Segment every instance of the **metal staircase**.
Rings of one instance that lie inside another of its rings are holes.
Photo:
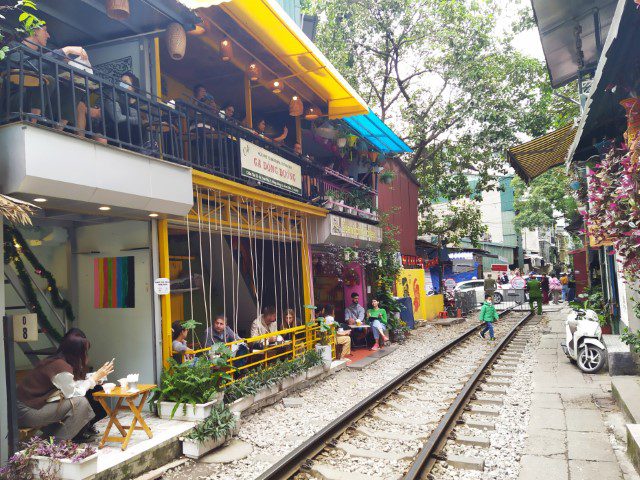
[[[7,315],[18,315],[32,312],[28,305],[27,295],[13,266],[9,265],[5,265],[5,288],[12,289],[16,295],[6,295],[7,299],[13,298],[15,304],[6,306],[5,308]],[[22,342],[17,344],[21,350],[33,365],[37,364],[39,360],[43,357],[49,356],[55,353],[58,347],[58,343],[54,337],[44,328],[38,319],[39,340],[37,345]],[[68,330],[68,324],[66,318],[58,312],[51,302],[47,294],[38,285],[31,273],[27,270],[32,285],[35,291],[42,308],[49,314],[49,318],[57,329],[63,334]]]

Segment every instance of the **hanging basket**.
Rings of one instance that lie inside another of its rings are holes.
[[[107,0],[105,5],[107,16],[112,19],[121,21],[126,19],[130,16],[129,0]]]
[[[185,29],[178,23],[174,22],[169,25],[166,32],[166,43],[169,54],[173,60],[181,60],[185,55],[187,39]]]

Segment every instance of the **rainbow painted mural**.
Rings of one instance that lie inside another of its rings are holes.
[[[94,259],[94,308],[135,308],[135,291],[134,256],[128,256],[126,257],[107,257]]]

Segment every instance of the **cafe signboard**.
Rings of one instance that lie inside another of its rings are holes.
[[[322,244],[329,243],[337,245],[353,247],[362,246],[362,247],[379,245],[382,241],[382,232],[379,226],[369,224],[352,219],[330,214],[325,218],[312,220],[309,227],[310,244]]]
[[[242,176],[279,188],[298,195],[302,195],[302,182],[301,167],[293,162],[287,160],[282,157],[243,139],[240,139],[241,165],[241,170]]]

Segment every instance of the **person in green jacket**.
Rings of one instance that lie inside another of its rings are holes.
[[[485,327],[481,330],[480,335],[483,339],[488,330],[490,337],[491,340],[495,340],[493,325],[493,322],[499,318],[499,316],[492,302],[493,294],[486,294],[485,297],[485,301],[481,307],[479,319],[481,322],[485,322]]]
[[[367,317],[370,323],[375,342],[371,350],[378,350],[380,347],[380,338],[382,338],[383,343],[389,341],[385,334],[387,330],[388,319],[386,309],[380,308],[378,300],[374,298],[371,301],[372,308],[367,311]]]
[[[534,311],[534,301],[537,302],[537,314],[540,315],[542,314],[542,289],[541,282],[534,277],[530,277],[526,284],[526,291],[528,291],[529,296],[529,300],[530,310],[532,314]]]

